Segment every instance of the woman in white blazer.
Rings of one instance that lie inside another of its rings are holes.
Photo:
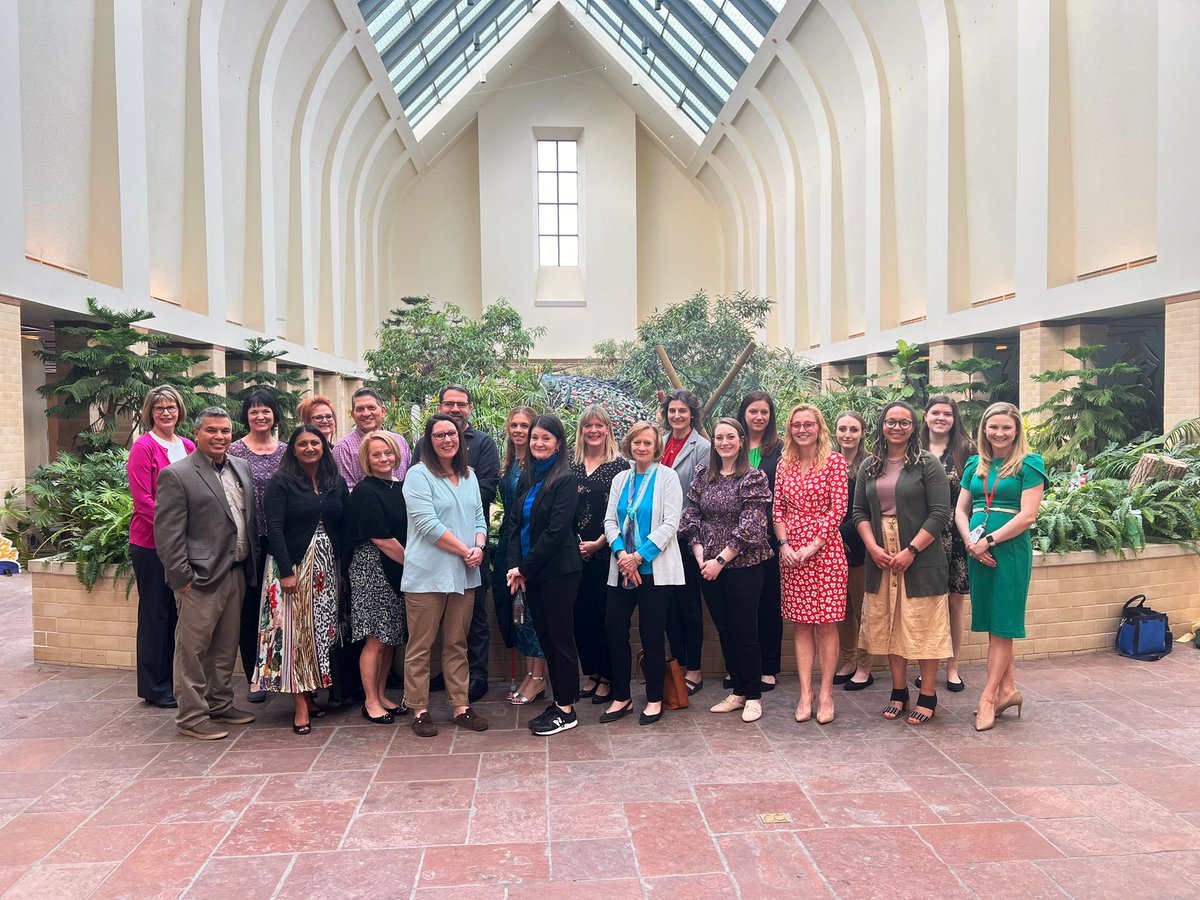
[[[703,687],[701,667],[704,626],[701,593],[702,576],[690,549],[680,543],[684,569],[684,582],[674,593],[668,610],[667,633],[673,655],[684,669],[684,675],[689,695]],[[708,462],[711,443],[696,430],[700,425],[700,401],[692,392],[679,388],[667,394],[662,403],[662,418],[668,430],[661,463],[671,467],[677,475],[685,498],[690,488],[696,464]]]
[[[605,627],[612,665],[611,703],[599,719],[602,724],[616,721],[632,711],[630,629],[634,607],[638,608],[646,681],[646,705],[638,720],[645,726],[661,719],[666,656],[665,629],[668,605],[676,586],[684,583],[684,568],[676,537],[682,511],[683,492],[675,471],[658,463],[662,450],[661,436],[654,426],[645,421],[634,424],[622,443],[622,452],[633,460],[633,468],[618,473],[612,483],[605,519],[605,533],[612,550]]]

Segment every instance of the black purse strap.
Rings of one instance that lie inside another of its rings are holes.
[[[1123,604],[1123,611],[1128,611],[1131,605],[1136,603],[1136,608],[1140,608],[1143,607],[1147,599],[1146,594],[1139,594],[1132,597]]]

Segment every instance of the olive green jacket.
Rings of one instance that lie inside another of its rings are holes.
[[[942,463],[927,451],[922,450],[920,464],[901,470],[897,483],[896,494],[897,516],[901,549],[910,544],[922,529],[935,538],[930,545],[920,552],[904,575],[905,593],[910,597],[927,597],[945,595],[948,589],[948,562],[941,536],[951,518],[949,483]],[[861,522],[870,522],[877,544],[884,546],[880,506],[874,478],[869,477],[867,471],[873,460],[867,458],[860,467],[853,500],[853,520],[856,526]],[[880,590],[881,571],[868,553],[866,560],[866,591],[873,592]]]

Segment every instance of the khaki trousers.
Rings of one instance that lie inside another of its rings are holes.
[[[412,710],[428,709],[429,704],[430,652],[440,629],[442,634],[441,651],[441,665],[448,699],[452,708],[468,705],[469,670],[467,652],[467,636],[474,609],[474,588],[462,594],[405,592],[405,603],[410,638],[405,652],[404,679],[404,703]]]
[[[214,716],[227,712],[233,705],[232,676],[238,652],[242,598],[245,592],[245,566],[238,562],[213,588],[201,589],[194,586],[185,593],[175,592],[178,615],[175,637],[176,647],[173,668],[174,691],[178,706],[175,723],[181,728],[191,727]]]

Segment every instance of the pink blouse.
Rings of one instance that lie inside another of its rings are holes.
[[[153,529],[158,473],[170,464],[167,452],[150,433],[145,433],[131,446],[127,467],[127,473],[134,509],[130,524],[130,543],[137,546],[152,549],[156,548]],[[195,451],[195,444],[184,436],[176,435],[182,440],[188,455]]]

